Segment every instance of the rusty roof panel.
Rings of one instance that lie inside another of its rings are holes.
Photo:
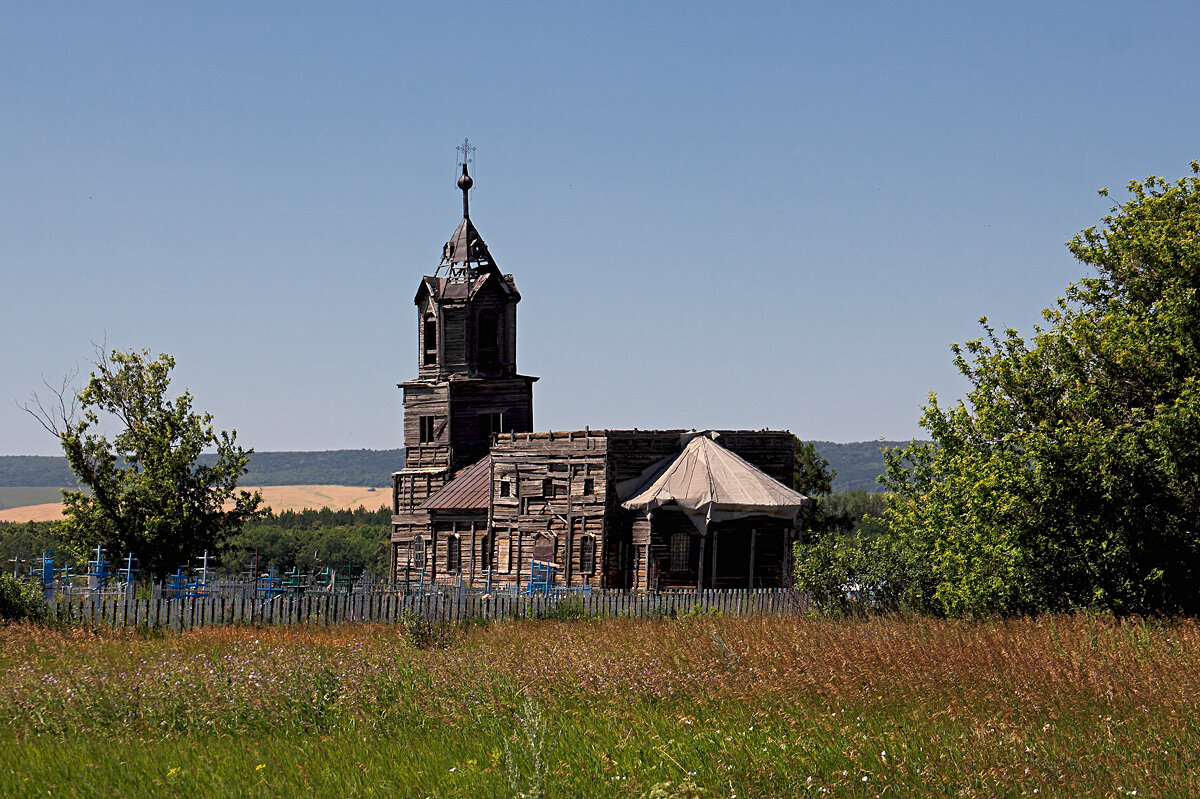
[[[488,510],[491,475],[491,455],[462,470],[449,482],[422,503],[419,508],[427,510]]]

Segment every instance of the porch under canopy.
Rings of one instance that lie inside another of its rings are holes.
[[[711,524],[754,516],[762,516],[784,520],[794,525],[797,515],[813,503],[809,498],[789,488],[717,443],[707,434],[696,434],[678,454],[666,458],[650,467],[637,477],[616,485],[618,498],[624,508],[649,514],[658,508],[669,505],[678,506],[703,536]]]

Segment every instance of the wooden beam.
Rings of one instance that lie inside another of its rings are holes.
[[[573,574],[573,557],[572,553],[574,536],[574,520],[569,514],[566,518],[566,535],[564,559],[565,563],[565,586],[570,588]]]
[[[715,589],[718,572],[718,554],[719,530],[715,527],[712,534],[713,538],[712,569],[712,575],[710,579],[710,587]]]
[[[473,587],[476,577],[477,540],[477,525],[475,520],[471,520],[471,545],[470,568],[470,582]]]
[[[754,575],[756,551],[757,529],[751,529],[750,550],[748,584],[748,588],[754,589]]]

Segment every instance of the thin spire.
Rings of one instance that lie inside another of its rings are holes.
[[[475,183],[469,172],[469,166],[474,160],[475,147],[469,144],[469,139],[464,139],[464,143],[456,148],[459,154],[458,163],[462,168],[456,184],[463,193],[463,217],[451,239],[444,244],[442,259],[435,276],[457,281],[472,280],[483,272],[499,273],[485,244],[469,216],[469,192]]]
[[[457,186],[463,191],[463,216],[465,220],[469,220],[469,191],[473,184],[473,180],[469,174],[467,164],[463,162],[461,175],[457,181]]]
[[[462,172],[457,181],[457,185],[463,192],[464,219],[469,219],[469,206],[468,193],[473,185],[473,180],[468,173],[468,165],[473,162],[476,148],[469,143],[469,138],[464,138],[464,142],[456,147],[459,157],[458,161],[462,168]]]

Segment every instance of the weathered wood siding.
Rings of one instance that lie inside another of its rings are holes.
[[[786,486],[791,487],[793,475],[792,433],[785,431],[720,431],[719,443]]]
[[[528,580],[530,563],[537,549],[558,565],[558,583],[565,586],[601,585],[609,540],[607,525],[611,485],[609,478],[605,438],[601,435],[575,432],[560,434],[516,434],[499,436],[493,449],[492,526],[497,535],[498,565],[503,581],[516,583]],[[590,562],[583,561],[585,538],[594,545]]]
[[[502,413],[504,432],[527,432],[533,429],[532,381],[528,378],[460,379],[449,383],[449,405],[454,436],[452,457],[456,470],[477,461],[488,453],[492,442],[480,422],[483,414]]]
[[[450,444],[453,432],[450,422],[450,387],[448,382],[420,381],[409,381],[401,384],[403,391],[404,418],[403,425],[407,467],[450,466]],[[432,441],[421,442],[421,421],[422,417],[433,417],[435,435]]]

